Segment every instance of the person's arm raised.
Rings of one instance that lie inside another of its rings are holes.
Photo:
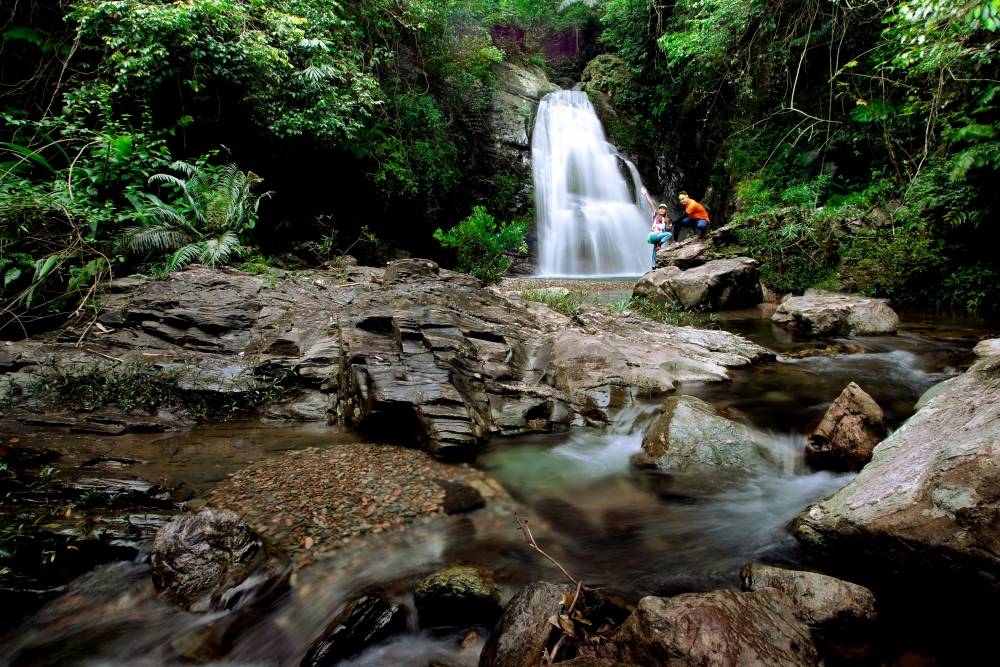
[[[644,186],[641,191],[647,202],[650,208],[652,214],[656,215],[656,208],[653,202],[649,196],[647,190]]]

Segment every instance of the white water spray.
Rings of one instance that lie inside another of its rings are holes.
[[[603,130],[586,93],[581,91],[556,91],[545,96],[540,103],[532,141],[532,148],[539,245],[539,275],[555,277],[639,276],[649,270],[651,247],[645,242],[648,231],[648,217],[632,197],[618,166],[619,155],[613,146],[605,140]],[[632,175],[637,198],[642,186],[634,166],[625,161]]]

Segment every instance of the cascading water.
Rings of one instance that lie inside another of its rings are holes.
[[[553,277],[639,276],[649,270],[650,248],[645,241],[648,230],[647,217],[634,200],[618,167],[619,156],[614,147],[605,140],[603,130],[586,93],[581,91],[556,91],[545,96],[541,101],[533,135],[532,148],[539,245],[539,275]],[[642,187],[634,168],[628,161],[637,194]]]

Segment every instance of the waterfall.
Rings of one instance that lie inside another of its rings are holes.
[[[613,146],[605,140],[603,130],[586,93],[581,91],[556,91],[545,96],[540,103],[532,141],[532,157],[535,187],[539,256],[538,269],[539,275],[555,277],[638,276],[649,270],[651,248],[646,242],[649,226],[648,215],[639,202],[633,199],[618,165],[618,159],[627,164],[635,186],[635,197],[641,201],[641,183],[635,167],[619,155]]]

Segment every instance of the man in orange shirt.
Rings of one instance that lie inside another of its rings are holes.
[[[681,227],[694,227],[698,229],[699,234],[703,235],[707,229],[710,222],[707,212],[701,204],[690,198],[686,192],[679,193],[679,201],[685,208],[686,215],[676,220],[673,225],[672,240],[671,245],[678,242]]]

